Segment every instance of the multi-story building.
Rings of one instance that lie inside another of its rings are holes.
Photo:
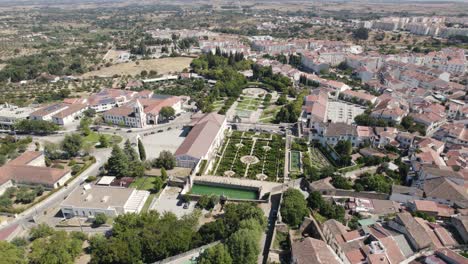
[[[0,129],[4,129],[7,130],[11,129],[14,124],[19,120],[28,119],[31,113],[35,112],[35,109],[30,107],[20,107],[13,105],[11,105],[6,103],[0,106]]]

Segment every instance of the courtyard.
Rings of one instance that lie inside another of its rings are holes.
[[[145,147],[147,158],[149,160],[153,159],[158,157],[161,151],[167,150],[173,153],[177,150],[177,148],[181,145],[187,134],[187,131],[183,129],[174,129],[168,130],[164,129],[164,131],[159,132],[142,137],[141,140]]]
[[[217,175],[229,177],[246,178],[255,180],[278,181],[283,178],[285,142],[282,136],[274,134],[236,131],[232,131],[225,140],[224,144],[218,151],[218,157],[215,164],[213,175]]]

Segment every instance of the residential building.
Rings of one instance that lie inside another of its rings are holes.
[[[127,188],[108,186],[101,186],[85,184],[84,186],[80,186],[74,190],[68,196],[61,204],[60,206],[62,213],[65,218],[80,217],[94,218],[98,214],[102,213],[110,217],[115,217],[121,214],[130,213],[138,213],[142,210],[145,203],[150,194],[148,191],[144,191],[131,188]]]
[[[389,199],[397,202],[406,204],[407,203],[414,200],[418,200],[423,198],[423,190],[420,189],[416,187],[411,187],[399,185],[393,185],[392,187],[392,191],[391,195]]]
[[[375,104],[377,101],[377,97],[361,91],[346,90],[340,93],[340,98],[341,96],[345,99],[349,99],[348,100],[354,99],[358,101],[359,103],[364,104]]]
[[[334,251],[324,241],[316,239],[310,237],[306,237],[297,241],[294,241],[291,246],[291,264],[306,264],[310,263],[325,264],[338,264],[342,262],[338,257]]]
[[[468,243],[468,215],[458,215],[451,218],[451,222],[452,224],[455,228],[462,239],[464,243]]]
[[[388,224],[391,228],[396,230],[404,234],[407,239],[410,243],[413,249],[417,251],[428,248],[432,246],[431,238],[429,236],[425,231],[424,227],[418,222],[415,219],[410,213],[405,212],[403,213],[398,213],[394,220],[388,222]]]

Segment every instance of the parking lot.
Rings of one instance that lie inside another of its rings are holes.
[[[171,129],[169,130],[159,130],[154,132],[154,134],[149,133],[145,136],[146,135],[141,135],[142,142],[145,147],[147,159],[153,159],[158,157],[160,152],[164,150],[170,151],[174,153],[183,141],[188,131],[181,129]]]
[[[194,211],[196,203],[192,201],[188,208],[184,208],[182,202],[178,200],[178,196],[182,189],[178,187],[166,187],[164,191],[163,191],[158,199],[149,210],[155,210],[160,213],[167,212],[171,212],[175,214],[179,219],[184,215],[192,213]]]

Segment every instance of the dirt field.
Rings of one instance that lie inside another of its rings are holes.
[[[85,77],[97,76],[104,77],[111,77],[116,74],[121,75],[131,75],[133,76],[139,74],[144,70],[148,71],[155,70],[159,74],[165,74],[179,72],[188,67],[193,59],[184,57],[177,57],[175,58],[168,58],[145,60],[139,61],[139,66],[134,62],[122,63],[110,66],[111,67],[104,67],[99,70],[86,73],[82,76]]]

